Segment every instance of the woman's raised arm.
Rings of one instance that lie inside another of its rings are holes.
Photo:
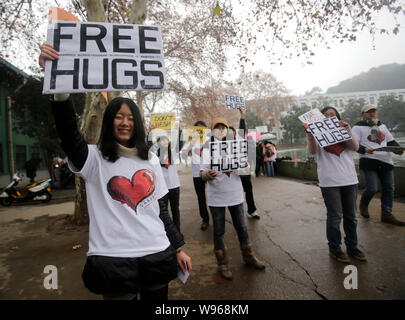
[[[71,98],[69,98],[69,94],[55,94],[51,99],[53,116],[54,116],[57,131],[58,135],[61,140],[60,144],[63,150],[69,159],[74,165],[76,170],[80,171],[83,167],[88,155],[88,146],[78,129],[77,124],[77,115],[75,111],[73,102]],[[40,46],[41,52],[39,58],[39,65],[44,69],[46,60],[54,60],[60,57],[50,44],[46,43]]]

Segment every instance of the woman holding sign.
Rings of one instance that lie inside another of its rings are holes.
[[[227,206],[231,215],[233,224],[238,236],[240,247],[245,264],[260,270],[264,269],[265,265],[255,257],[250,241],[245,221],[243,205],[244,200],[242,183],[240,178],[236,171],[218,171],[212,168],[212,157],[210,148],[204,148],[203,153],[203,163],[200,169],[200,175],[203,180],[207,182],[207,197],[208,203],[212,216],[214,232],[214,251],[217,261],[219,274],[224,278],[230,281],[233,277],[228,265],[229,261],[228,252],[226,248],[224,240],[225,228],[225,213]],[[214,118],[212,125],[213,135],[211,138],[211,144],[217,142],[226,144],[226,139],[229,127],[227,121],[222,118]],[[221,157],[226,155],[220,149]]]
[[[335,108],[331,107],[326,107],[320,111],[327,118],[337,117],[339,121],[339,125],[346,128],[353,139],[336,144],[324,147],[320,147],[315,140],[312,134],[308,132],[309,124],[303,123],[307,133],[308,147],[309,153],[316,155],[318,178],[327,211],[327,236],[329,247],[330,256],[341,262],[350,263],[350,258],[341,250],[341,239],[340,224],[343,217],[343,227],[346,235],[345,240],[348,255],[360,261],[367,261],[362,251],[358,249],[356,207],[358,179],[351,152],[356,151],[359,147],[357,140],[353,137],[350,126],[347,122],[341,120],[339,114]]]
[[[52,108],[62,148],[67,155],[70,169],[84,178],[86,185],[87,203],[90,223],[89,228],[89,249],[82,277],[85,285],[91,292],[103,295],[105,299],[136,299],[139,292],[141,300],[168,300],[168,283],[177,276],[179,266],[185,274],[187,268],[191,271],[191,259],[180,249],[185,242],[170,218],[164,198],[168,192],[158,158],[148,151],[143,123],[138,107],[131,99],[120,97],[111,100],[104,111],[100,137],[97,145],[88,145],[78,130],[73,103],[68,94],[57,94],[52,97]],[[57,60],[59,55],[48,43],[41,47],[39,62],[43,68],[46,59]]]

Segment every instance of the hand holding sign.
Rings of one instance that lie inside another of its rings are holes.
[[[151,124],[155,128],[157,128],[165,130],[170,130],[174,128],[174,123],[176,122],[176,118],[174,113],[157,113],[155,114],[150,114],[150,118]]]
[[[210,158],[209,161],[210,169],[216,172],[235,171],[242,169],[247,167],[248,157],[247,140],[234,140],[218,141],[210,142],[209,149],[209,154]]]
[[[235,96],[225,95],[225,104],[227,109],[237,109],[241,107],[243,110],[247,110],[246,109],[245,101],[243,97]]]
[[[307,133],[309,129],[309,131],[314,137],[319,146],[323,148],[324,147],[336,144],[345,141],[351,140],[352,138],[346,127],[349,125],[343,121],[339,121],[337,117],[332,117],[330,118],[326,118],[306,124],[308,126]],[[343,128],[340,124],[346,125]]]
[[[320,109],[313,109],[305,113],[298,117],[300,121],[304,123],[308,123],[324,119],[326,117],[318,110]]]
[[[40,64],[46,59],[45,68],[43,93],[64,93],[132,90],[161,90],[166,88],[163,48],[160,26],[129,25],[94,22],[62,21],[50,21],[48,32],[48,41],[58,53],[59,59],[42,56]]]
[[[45,43],[40,46],[41,52],[40,56],[39,57],[39,64],[43,70],[45,68],[45,64],[46,60],[54,60],[59,59],[59,56],[57,51],[53,49],[53,46],[48,43]]]

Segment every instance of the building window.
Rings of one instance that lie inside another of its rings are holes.
[[[16,160],[15,158],[16,164],[16,170],[21,170],[25,168],[25,164],[27,160],[27,157],[26,146],[20,145],[16,145]]]

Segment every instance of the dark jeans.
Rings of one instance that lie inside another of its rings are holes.
[[[275,174],[274,169],[274,165],[273,161],[266,161],[268,162],[264,162],[265,166],[265,168],[266,176],[271,177],[269,176],[273,177]]]
[[[262,159],[258,157],[256,159],[256,163],[255,174],[257,178],[260,174],[261,168],[263,171],[264,172],[265,171],[263,159]]]
[[[164,200],[167,206],[169,201],[170,203],[170,207],[172,215],[172,219],[178,230],[180,233],[180,218],[179,203],[180,191],[180,187],[176,187],[178,188],[169,189],[169,193],[165,195]]]
[[[364,207],[368,207],[369,204],[376,192],[377,194],[379,182],[381,183],[381,213],[384,215],[391,215],[392,213],[394,190],[394,179],[393,170],[378,171],[374,170],[363,170],[366,182],[366,186],[362,194],[360,202],[360,206]]]
[[[203,222],[209,222],[209,215],[206,203],[206,197],[205,190],[206,182],[201,179],[201,178],[197,177],[193,177],[194,188],[197,195],[199,208],[200,217],[201,217]]]
[[[240,177],[246,197],[246,201],[248,209],[248,213],[251,214],[255,212],[257,208],[256,207],[255,205],[253,193],[251,179],[251,175],[241,175]]]
[[[337,251],[341,250],[341,237],[340,224],[343,217],[343,227],[345,234],[345,243],[347,247],[353,248],[357,248],[357,224],[356,211],[357,189],[357,184],[355,185],[336,187],[321,187],[321,190],[327,210],[327,223],[326,230],[330,251]]]
[[[225,247],[224,239],[225,229],[225,211],[226,207],[209,207],[212,215],[214,231],[214,246],[215,250],[223,250]],[[234,228],[236,230],[240,245],[246,245],[250,244],[247,227],[246,226],[243,207],[243,203],[233,206],[228,207],[232,218]]]
[[[141,288],[139,293],[141,302],[142,301],[163,301],[168,300],[168,284],[163,287],[158,289],[147,289]],[[137,300],[138,293],[128,293],[124,294],[115,294],[103,295],[104,300]]]

